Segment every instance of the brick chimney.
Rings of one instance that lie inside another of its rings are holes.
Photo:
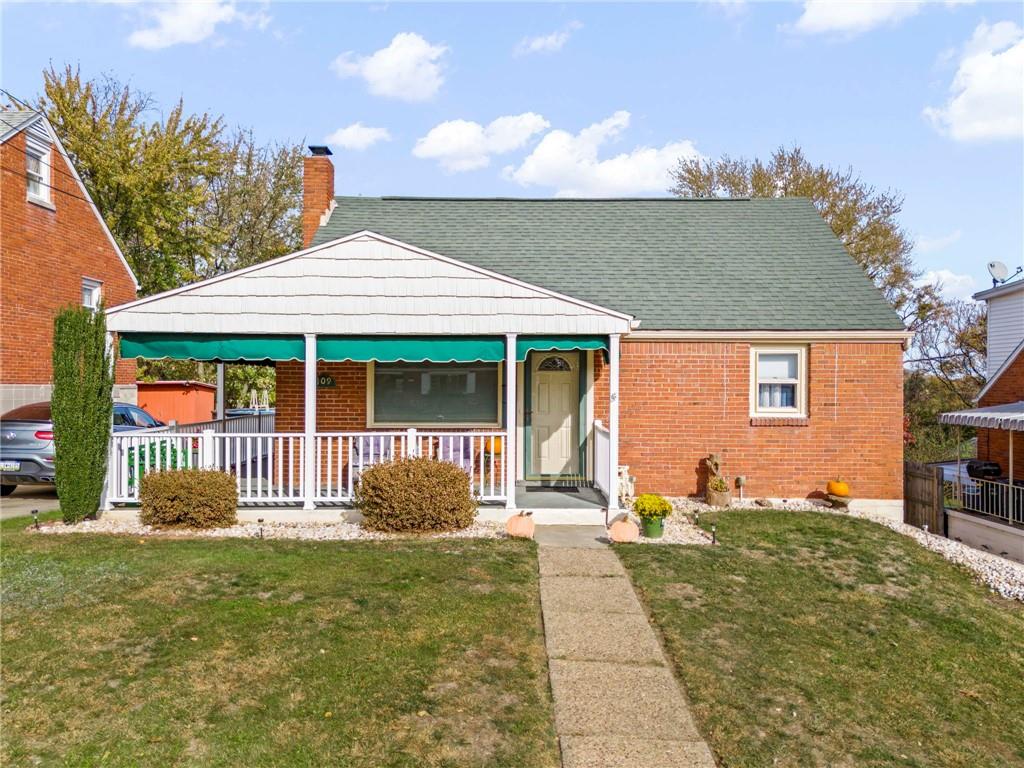
[[[311,155],[304,158],[303,169],[303,208],[302,213],[303,247],[308,247],[321,223],[321,218],[334,207],[334,167],[330,157],[333,152],[326,146],[309,146]]]

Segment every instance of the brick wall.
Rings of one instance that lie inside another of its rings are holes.
[[[329,207],[334,195],[334,166],[328,156],[319,155],[304,158],[303,173],[303,208],[302,219],[304,248],[310,244],[320,223],[320,217]]]
[[[1017,402],[1024,400],[1024,355],[1019,355],[1011,365],[995,382],[991,388],[979,402],[979,406],[984,407]],[[977,454],[979,458],[998,462],[1007,474],[1009,469],[1009,433],[1003,430],[977,429]],[[1024,433],[1019,432],[1014,435],[1014,479],[1024,478]]]
[[[366,364],[353,362],[330,363],[321,361],[317,367],[318,375],[331,375],[337,384],[332,388],[321,388],[317,390],[317,431],[366,430]],[[304,428],[304,362],[289,361],[276,363],[276,402],[275,429],[280,432],[302,432]]]
[[[724,472],[730,477],[747,476],[746,495],[804,498],[824,489],[825,482],[838,475],[850,482],[856,498],[895,499],[902,498],[902,350],[899,343],[868,343],[810,344],[808,357],[809,419],[758,423],[750,418],[750,345],[745,343],[650,342],[622,342],[620,367],[620,463],[629,465],[640,490],[675,495],[703,493],[705,481],[701,458],[712,452],[721,453]],[[595,355],[595,417],[608,423],[608,371],[601,355]]]
[[[51,197],[54,210],[26,201],[27,183],[25,176],[25,136],[22,132],[0,146],[0,250],[0,324],[5,330],[0,352],[0,381],[5,385],[50,384],[53,317],[63,306],[80,304],[82,277],[101,279],[103,299],[108,307],[136,299],[135,287],[90,206],[82,198],[82,192],[55,146],[52,152]],[[118,361],[115,378],[118,384],[135,384],[135,361]]]

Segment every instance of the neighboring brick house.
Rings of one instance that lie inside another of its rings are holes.
[[[110,306],[134,300],[139,284],[46,118],[38,112],[26,110],[0,110],[0,252],[0,323],[4,329],[0,353],[0,414],[25,403],[49,400],[52,389],[51,355],[54,316],[63,307],[77,304]],[[116,370],[115,400],[135,402],[135,361],[120,361]]]
[[[277,367],[277,455],[292,446],[291,468],[309,478],[299,491],[278,476],[269,478],[271,496],[315,504],[349,499],[359,464],[402,452],[444,453],[472,473],[479,496],[509,508],[531,507],[537,485],[605,492],[609,509],[617,507],[618,467],[627,465],[638,490],[674,495],[702,494],[707,480],[703,457],[717,452],[735,493],[776,498],[820,497],[828,479],[845,478],[859,503],[898,516],[902,497],[902,355],[908,335],[899,318],[807,200],[563,199],[479,199],[334,197],[334,169],[326,148],[316,148],[305,164],[303,227],[305,251],[112,310],[110,327],[124,334],[124,354],[230,361],[273,360]]]

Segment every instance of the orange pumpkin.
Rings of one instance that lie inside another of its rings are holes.
[[[827,483],[827,490],[828,494],[841,497],[849,497],[849,484],[841,480],[832,480]]]
[[[491,453],[496,454],[501,454],[503,449],[502,437],[491,437],[490,440],[490,449]]]
[[[638,525],[626,516],[622,516],[611,525],[609,530],[610,536],[613,542],[622,543],[628,543],[637,541],[639,537],[639,529]]]
[[[532,539],[534,535],[535,525],[531,515],[522,512],[508,518],[506,525],[507,532],[511,537]]]

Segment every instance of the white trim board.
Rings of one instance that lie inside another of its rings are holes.
[[[809,343],[818,342],[854,342],[883,343],[902,342],[906,345],[914,335],[912,331],[888,331],[876,330],[846,331],[794,330],[774,331],[737,329],[735,330],[637,330],[622,338],[623,343],[662,341],[713,341]]]

